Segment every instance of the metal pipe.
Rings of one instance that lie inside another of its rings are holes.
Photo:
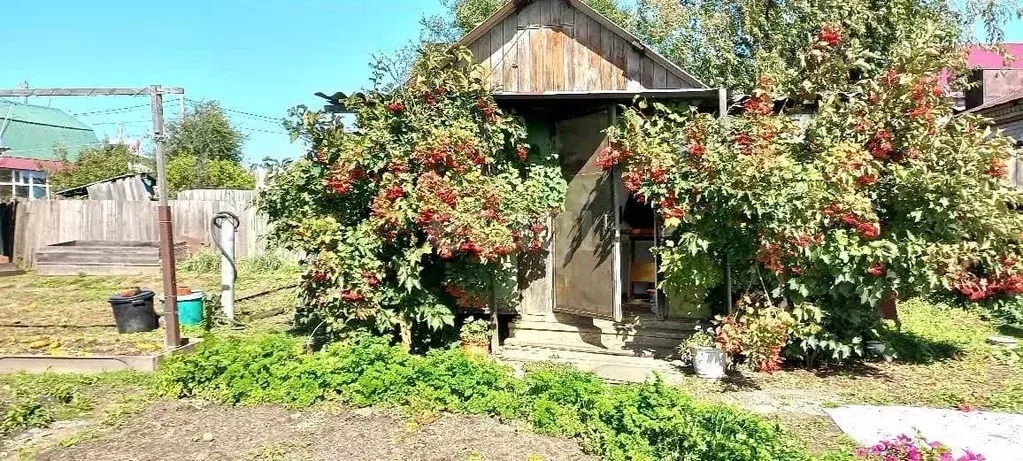
[[[220,300],[225,317],[230,321],[234,321],[234,303],[235,299],[234,286],[237,279],[237,268],[235,262],[235,234],[240,226],[240,220],[237,215],[229,211],[220,211],[214,215],[211,224],[213,231],[212,240],[221,253],[221,296]],[[223,225],[224,220],[228,222],[230,226]],[[219,240],[216,232],[219,228]]]

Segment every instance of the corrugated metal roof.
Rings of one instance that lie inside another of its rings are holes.
[[[966,113],[982,113],[994,107],[1019,100],[1023,100],[1023,89],[1019,89],[996,98],[983,104],[964,111]]]
[[[70,158],[74,159],[80,150],[89,147],[97,146],[101,143],[92,129],[80,121],[58,109],[0,100],[0,145],[6,149],[2,155],[10,157],[44,160],[57,160],[54,150],[57,146],[66,148]]]

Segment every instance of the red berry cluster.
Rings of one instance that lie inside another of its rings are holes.
[[[828,23],[822,27],[818,34],[818,40],[830,47],[834,47],[840,44],[842,40],[842,36],[840,26],[834,23]]]
[[[445,285],[445,291],[455,298],[456,304],[464,308],[476,308],[481,309],[485,307],[486,303],[482,295],[469,292],[469,291],[453,284],[450,283]]]
[[[988,162],[987,168],[986,168],[984,173],[994,178],[1001,179],[1006,177],[1008,173],[1007,167],[1007,163],[997,158],[991,158]]]
[[[661,202],[659,210],[662,217],[666,219],[673,218],[683,219],[686,215],[686,208],[677,205],[677,197],[675,191],[670,191]]]
[[[889,159],[894,148],[892,142],[893,136],[891,131],[885,129],[876,133],[874,137],[868,142],[868,150],[873,157],[879,160]]]
[[[516,154],[520,161],[524,162],[527,160],[529,151],[529,145],[519,145],[516,149]]]
[[[841,206],[836,203],[832,203],[825,207],[823,211],[824,215],[830,217],[838,216],[838,219],[843,223],[857,230],[863,238],[870,240],[877,238],[880,234],[880,226],[878,222],[866,221],[862,221],[853,212],[843,211]]]
[[[405,106],[402,102],[396,101],[392,101],[386,106],[389,111],[394,112],[401,112],[405,110]]]
[[[773,108],[774,106],[769,94],[765,93],[758,96],[752,97],[746,100],[743,104],[744,111],[748,115],[752,115],[769,116],[773,114]]]
[[[610,145],[600,152],[596,160],[596,165],[604,170],[608,170],[612,169],[614,165],[629,158],[631,156],[629,152],[618,149],[615,145]]]

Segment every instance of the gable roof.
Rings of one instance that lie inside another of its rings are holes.
[[[635,36],[579,0],[510,0],[456,43],[472,50],[476,60],[491,70],[492,81],[504,92],[530,93],[556,91],[587,90],[607,91],[616,90],[707,88],[705,84],[643,43]],[[593,73],[598,66],[611,67],[610,75],[602,68],[598,77],[586,76],[580,82],[580,76]],[[538,67],[534,61],[543,62]]]
[[[69,157],[73,159],[81,149],[101,144],[94,131],[83,123],[59,109],[20,103],[0,99],[0,147],[4,147],[3,156],[39,160],[57,160],[54,149],[60,145],[67,150]]]

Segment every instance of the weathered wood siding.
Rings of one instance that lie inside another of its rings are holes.
[[[122,241],[156,241],[158,237],[156,215],[158,203],[146,201],[78,200],[22,201],[16,208],[13,257],[33,266],[36,250],[47,245],[75,240]],[[215,213],[224,210],[236,213],[241,222],[236,238],[236,255],[241,258],[261,255],[266,252],[266,243],[263,237],[269,228],[266,217],[256,212],[250,201],[170,201],[175,239],[188,242],[191,247],[210,244],[210,221]]]
[[[596,20],[562,0],[537,0],[506,18],[467,46],[484,69],[489,69],[489,77],[496,91],[525,93],[551,91],[596,91],[688,88],[681,76],[647,56],[643,50]]]

